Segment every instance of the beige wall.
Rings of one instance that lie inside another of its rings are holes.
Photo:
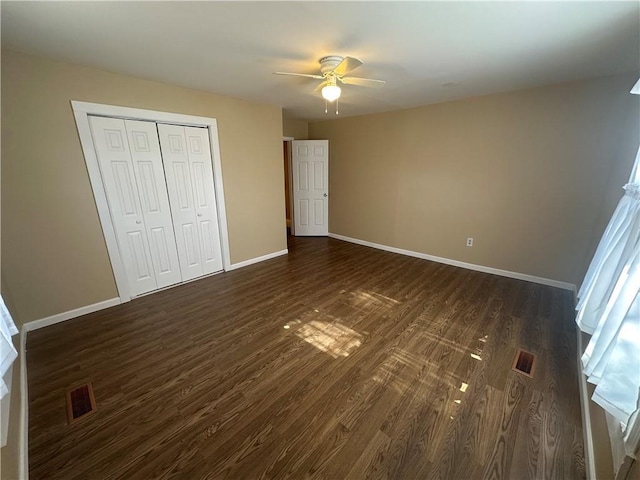
[[[303,120],[288,118],[285,116],[283,116],[283,136],[288,137],[292,137],[297,140],[304,140],[308,139],[308,122]]]
[[[626,183],[639,143],[638,97],[628,93],[638,76],[624,75],[482,97],[381,114],[310,123],[310,139],[330,139],[330,232],[373,242],[470,263],[562,281],[579,284],[600,237]],[[476,238],[473,248],[464,246],[467,235]]]
[[[286,248],[282,151],[282,120],[280,107],[251,103],[231,98],[139,79],[12,52],[2,52],[2,254],[3,286],[11,290],[18,320],[26,322],[91,304],[117,296],[115,285],[70,104],[70,100],[76,100],[210,117],[218,119],[219,135],[229,233],[231,262],[235,263]]]

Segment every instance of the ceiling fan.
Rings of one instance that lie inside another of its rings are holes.
[[[386,82],[381,80],[347,76],[347,74],[363,64],[359,59],[352,57],[345,57],[333,55],[324,57],[319,60],[320,66],[320,74],[311,74],[284,72],[274,72],[275,74],[282,75],[299,76],[323,80],[314,91],[320,91],[324,99],[328,102],[337,101],[341,94],[341,89],[338,84],[352,85],[368,87],[380,87],[384,86]],[[337,104],[336,106],[336,114],[338,113]],[[325,105],[325,113],[328,112]]]

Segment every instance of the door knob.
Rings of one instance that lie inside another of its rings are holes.
[[[323,196],[326,197],[328,196],[327,193],[324,193]]]
[[[202,213],[198,213],[197,216],[200,217],[202,216]]]
[[[136,224],[140,224],[143,222],[140,220],[136,220]]]

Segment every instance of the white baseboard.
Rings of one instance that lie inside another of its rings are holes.
[[[122,303],[119,297],[107,300],[26,323],[22,327],[20,333],[20,349],[19,353],[20,365],[20,388],[21,394],[19,427],[20,431],[19,446],[19,479],[28,480],[28,392],[26,350],[26,340],[28,332],[111,307]],[[288,254],[288,249],[283,250],[230,265],[228,271],[237,269],[283,255]]]
[[[108,308],[122,303],[121,298],[114,298],[61,313],[40,319],[25,323],[22,328],[26,332],[42,328],[84,315]],[[264,261],[279,256],[284,255],[288,253],[288,249],[282,250],[231,265],[227,268],[227,272],[233,270]],[[198,277],[196,280],[202,279],[204,277]],[[222,272],[216,272],[214,275]],[[149,292],[156,293],[157,291]]]
[[[246,260],[241,262],[229,265],[226,271],[231,271],[257,263],[271,259],[280,256],[288,254],[288,248],[280,251],[275,252],[265,255]]]
[[[20,407],[19,430],[19,444],[18,448],[19,456],[19,476],[20,480],[28,480],[29,475],[28,460],[28,390],[26,352],[26,344],[27,332],[23,325],[20,331],[19,359],[20,363]]]
[[[20,331],[19,362],[20,360],[20,397],[19,440],[19,476],[20,480],[28,480],[29,476],[28,449],[28,381],[26,355],[27,351],[26,344],[28,332],[58,323],[116,305],[122,303],[118,297],[107,300],[37,320],[25,323],[22,327]]]
[[[42,328],[87,314],[108,308],[122,303],[120,298],[114,298],[107,300],[68,311],[64,312],[40,319],[25,323],[23,326],[23,330],[27,332]]]
[[[369,247],[400,254],[432,261],[476,271],[527,281],[531,282],[561,288],[576,293],[576,285],[569,283],[505,270],[463,262],[446,258],[384,245],[345,236],[333,233],[329,233],[329,237]]]
[[[4,448],[7,445],[8,439],[9,422],[11,409],[11,401],[14,390],[13,386],[14,380],[14,368],[14,364],[11,364],[6,371],[3,378],[4,383],[8,388],[9,391],[0,399],[0,428],[1,432],[0,449]],[[14,404],[14,409],[16,408]]]
[[[596,480],[594,453],[594,449],[591,424],[590,405],[588,394],[586,377],[583,373],[581,358],[583,350],[581,330],[577,327],[577,351],[578,361],[577,363],[581,409],[583,426],[583,437],[584,447],[583,451],[585,462],[586,480]]]
[[[42,328],[71,319],[111,307],[122,303],[121,298],[114,298],[61,313],[40,319],[25,323],[22,328],[26,332]],[[227,272],[233,270],[264,261],[279,256],[284,255],[288,253],[288,249],[282,250],[231,265],[227,268]],[[198,277],[196,280],[202,279],[204,277]],[[222,272],[216,272],[214,275]],[[156,293],[157,291],[149,292]]]

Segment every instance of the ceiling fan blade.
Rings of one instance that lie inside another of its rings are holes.
[[[352,85],[368,87],[378,88],[383,87],[386,83],[386,81],[382,80],[369,79],[365,78],[353,77],[344,77],[338,79],[345,84]]]
[[[275,72],[273,73],[279,75],[298,76],[311,78],[318,79],[324,79],[324,76],[321,75],[311,74],[294,73],[288,72]]]
[[[320,92],[324,86],[328,85],[329,83],[329,82],[325,80],[325,81],[320,83],[314,90],[314,92]]]
[[[333,71],[336,75],[341,76],[346,74],[363,64],[363,62],[356,58],[347,56],[343,58],[343,60],[335,67]]]

